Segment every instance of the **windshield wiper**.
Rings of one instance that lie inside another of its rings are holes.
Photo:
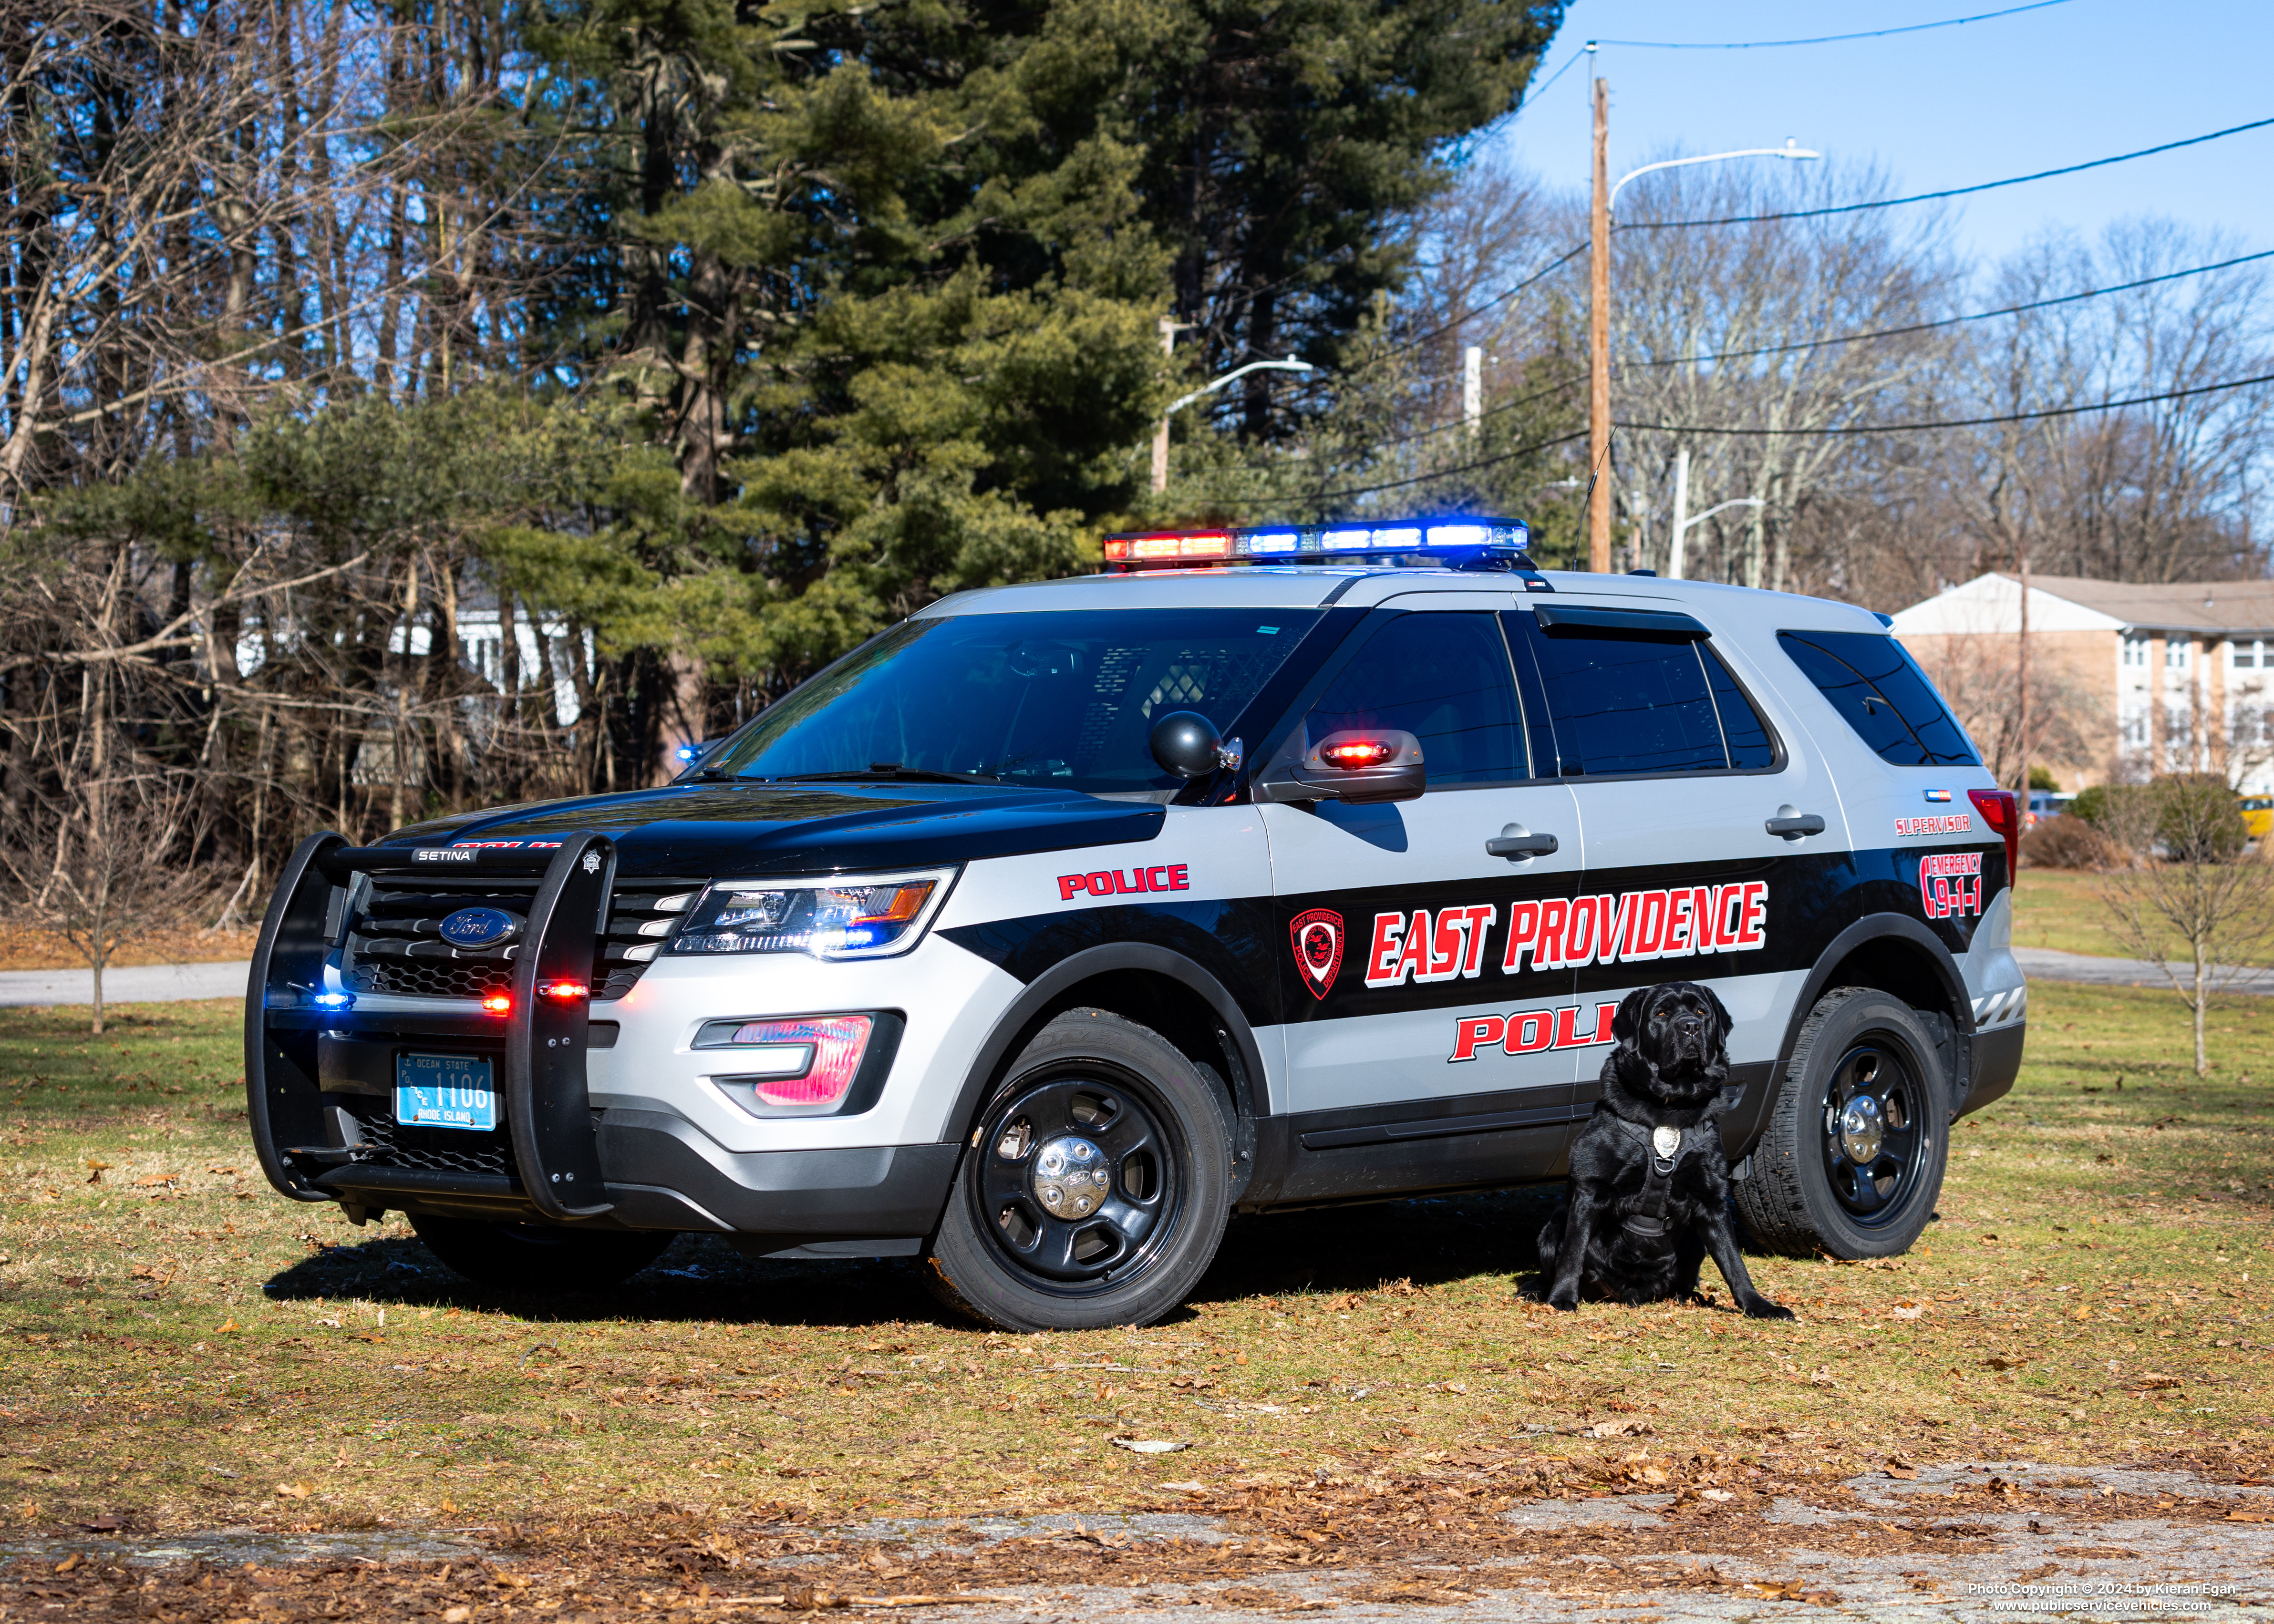
[[[894,763],[876,763],[862,770],[848,770],[783,776],[767,781],[783,783],[842,781],[887,782],[892,781],[964,784],[1000,785],[1005,780],[990,775],[935,771],[905,767]]]

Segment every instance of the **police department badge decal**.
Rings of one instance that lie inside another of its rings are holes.
[[[1330,909],[1313,909],[1299,914],[1291,921],[1291,938],[1295,959],[1307,989],[1316,999],[1323,1001],[1332,988],[1343,961],[1344,929],[1341,915]]]

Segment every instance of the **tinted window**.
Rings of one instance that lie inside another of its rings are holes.
[[[1866,744],[1891,765],[1979,765],[1978,756],[1962,728],[1950,717],[1928,680],[1895,638],[1876,633],[1781,632],[1778,639],[1787,652]]]
[[[1309,743],[1338,731],[1379,727],[1408,731],[1419,738],[1429,785],[1501,781],[1526,776],[1506,646],[1491,613],[1405,613],[1376,630],[1332,682],[1306,718]]]
[[[1532,637],[1564,776],[1726,771],[1729,761],[1698,643],[1688,639],[1627,636],[1580,628],[1540,628]]]
[[[1171,788],[1183,782],[1162,771],[1148,751],[1152,719],[1171,710],[1194,710],[1227,730],[1317,618],[1309,611],[1103,609],[947,617],[904,622],[786,695],[704,765],[753,779],[861,772],[887,763],[909,770],[976,774],[1054,788],[1126,793]]]
[[[1768,729],[1720,658],[1710,648],[1699,647],[1723,730],[1732,767],[1739,769],[1767,769],[1774,763],[1775,746]]]

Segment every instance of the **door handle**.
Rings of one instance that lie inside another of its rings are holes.
[[[1486,849],[1488,854],[1514,861],[1527,860],[1532,857],[1555,853],[1559,849],[1558,838],[1552,834],[1532,834],[1523,823],[1512,823],[1504,826],[1499,836],[1487,839]]]
[[[1765,828],[1769,834],[1781,837],[1789,841],[1824,832],[1826,826],[1825,818],[1818,815],[1800,813],[1796,808],[1788,803],[1780,807],[1775,815],[1766,820]]]

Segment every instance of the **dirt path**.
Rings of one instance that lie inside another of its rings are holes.
[[[2218,1484],[2185,1472],[1984,1462],[1922,1468],[1901,1479],[1880,1473],[1789,1494],[1651,1493],[1524,1502],[1490,1522],[1385,1550],[1377,1530],[1352,1534],[1372,1546],[1367,1561],[1254,1528],[1254,1520],[1202,1512],[884,1521],[837,1529],[736,1526],[740,1519],[675,1510],[637,1538],[582,1543],[561,1529],[297,1533],[220,1530],[162,1538],[102,1531],[0,1539],[0,1619],[100,1616],[216,1619],[437,1617],[450,1624],[515,1615],[583,1624],[623,1618],[951,1617],[964,1624],[1032,1624],[1032,1620],[1246,1620],[1301,1614],[1522,1623],[1770,1619],[1892,1620],[2274,1619],[2274,1489],[2255,1483]]]

